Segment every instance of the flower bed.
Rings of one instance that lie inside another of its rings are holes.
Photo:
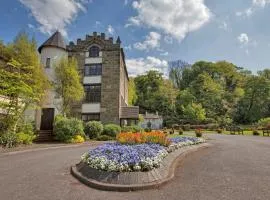
[[[135,144],[150,143],[159,144],[164,146],[168,146],[170,144],[170,140],[167,137],[163,132],[155,131],[153,132],[136,133],[132,133],[128,132],[118,134],[116,138],[117,141],[122,144]]]
[[[101,170],[122,172],[129,171],[148,171],[159,166],[163,159],[171,152],[175,150],[184,146],[196,144],[204,142],[204,140],[200,138],[184,137],[168,139],[170,141],[170,145],[168,147],[158,144],[151,143],[135,144],[122,144],[118,142],[105,144],[98,147],[85,153],[82,157],[82,161],[88,164],[90,167]]]

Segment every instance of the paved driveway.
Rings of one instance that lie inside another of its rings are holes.
[[[69,166],[78,162],[80,155],[89,148],[84,146],[80,147],[64,148],[24,153],[7,156],[0,155],[0,200],[54,200],[58,199],[77,200],[105,200],[109,199],[122,200],[140,200],[138,199],[155,200],[163,199],[170,200],[217,200],[221,199],[232,200],[266,200],[270,199],[270,138],[242,136],[211,135],[210,143],[214,144],[214,146],[191,155],[181,163],[176,171],[176,175],[175,179],[163,187],[152,190],[122,193],[114,192],[108,192],[92,189],[80,183],[69,174]]]

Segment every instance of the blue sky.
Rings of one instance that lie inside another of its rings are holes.
[[[127,63],[130,74],[134,75],[143,73],[148,70],[154,68],[166,73],[168,66],[168,61],[179,59],[192,63],[199,60],[206,60],[211,61],[226,60],[255,72],[270,66],[270,29],[268,25],[270,16],[270,0],[165,0],[51,0],[11,0],[2,2],[0,9],[1,16],[0,21],[0,39],[6,43],[11,42],[19,31],[25,31],[34,36],[40,44],[48,38],[57,28],[62,32],[67,41],[71,40],[76,41],[77,38],[84,38],[86,34],[90,34],[94,31],[105,32],[109,36],[120,36],[126,53]]]

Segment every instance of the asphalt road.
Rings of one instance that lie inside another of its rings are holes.
[[[166,185],[156,189],[143,191],[121,193],[117,192],[108,192],[96,190],[88,187],[82,184],[72,177],[69,172],[70,165],[77,163],[80,159],[80,155],[90,148],[85,146],[69,148],[63,148],[30,152],[6,156],[0,155],[0,200],[60,200],[64,199],[71,200],[108,200],[112,199],[117,200],[151,200],[149,199],[157,200],[161,199],[172,200],[217,200],[221,199],[228,200],[270,200],[270,137],[235,136],[223,135],[211,135],[209,143],[213,143],[213,146],[190,155],[177,167],[175,179]]]

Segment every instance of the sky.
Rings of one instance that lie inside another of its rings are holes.
[[[269,24],[270,14],[270,0],[10,0],[6,1],[2,0],[0,10],[0,39],[7,43],[11,42],[20,31],[26,31],[30,36],[34,36],[40,45],[56,30],[60,30],[67,42],[76,41],[78,37],[84,39],[86,34],[90,34],[94,31],[105,32],[107,36],[116,38],[120,36],[125,52],[128,71],[131,76],[142,74],[151,69],[156,69],[166,74],[168,70],[168,62],[180,59],[191,64],[200,60],[213,61],[226,60],[255,73],[259,70],[270,67],[270,28]]]

